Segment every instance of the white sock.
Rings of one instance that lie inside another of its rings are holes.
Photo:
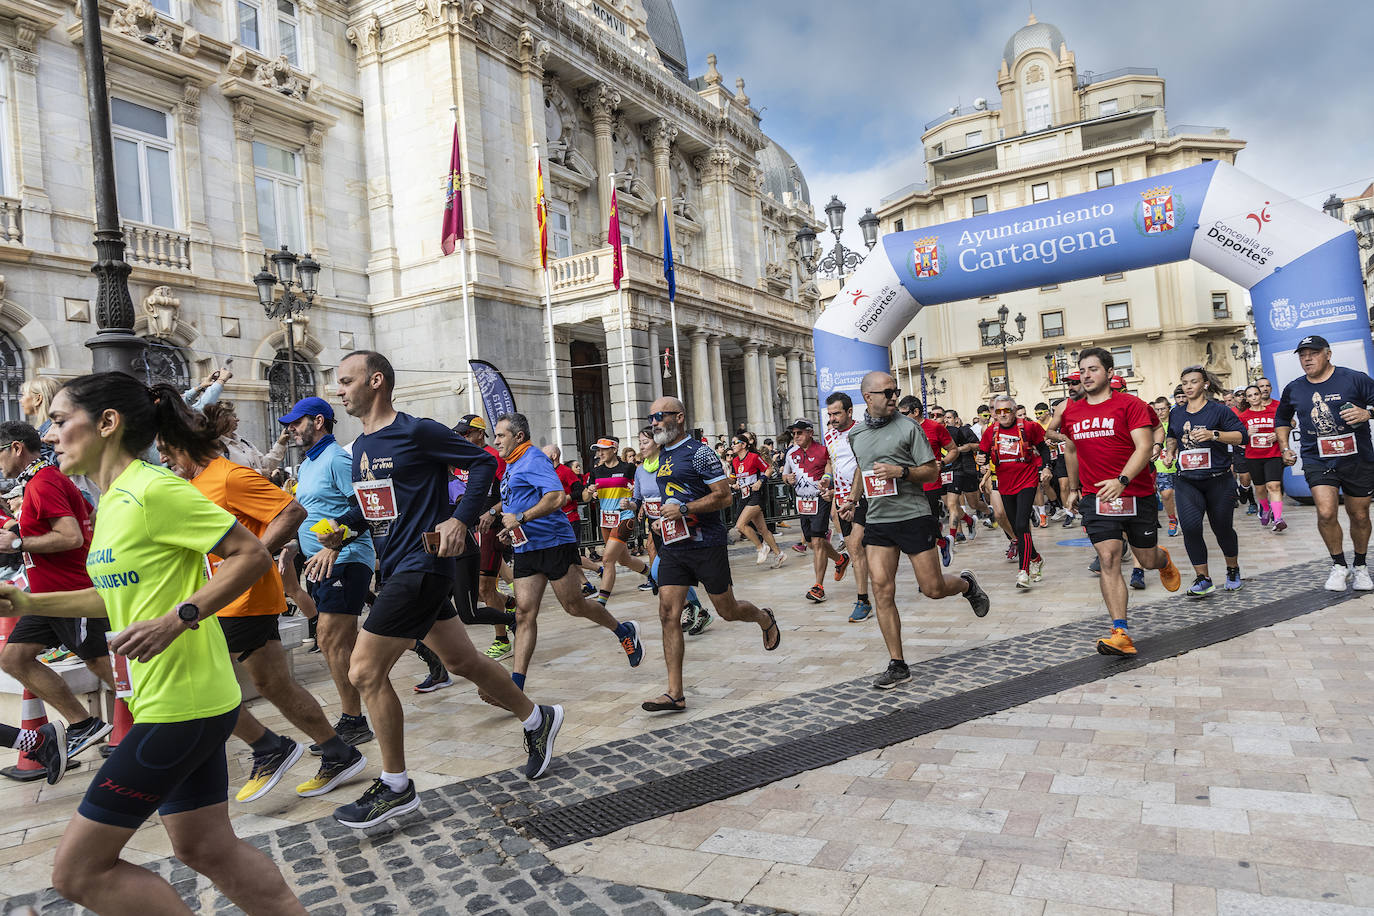
[[[410,780],[406,771],[399,773],[394,773],[380,772],[380,778],[387,787],[392,791],[398,794],[404,792]]]
[[[541,726],[543,718],[541,709],[539,705],[535,704],[532,713],[522,722],[523,726],[526,731],[532,731],[536,730]]]

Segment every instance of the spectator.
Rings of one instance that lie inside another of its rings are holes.
[[[182,395],[184,401],[193,409],[201,410],[219,401],[226,383],[234,376],[230,367],[233,361],[232,357],[226,360],[223,367],[214,371],[197,386],[187,389]]]
[[[48,414],[51,401],[60,386],[58,381],[49,377],[37,377],[23,382],[20,391],[20,408],[22,413],[33,421],[41,439],[47,432],[51,424]],[[45,460],[52,461],[54,456],[53,447],[44,442],[41,449],[41,455]]]
[[[233,402],[223,401],[205,406],[203,411],[216,427],[224,430],[220,440],[226,458],[231,462],[249,467],[261,474],[269,474],[281,465],[288,442],[289,432],[284,429],[270,452],[265,455],[245,439],[237,434],[239,420]]]

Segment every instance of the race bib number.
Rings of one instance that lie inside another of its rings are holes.
[[[1353,432],[1342,435],[1318,437],[1317,443],[1319,456],[1325,458],[1341,458],[1357,454],[1357,448]]]
[[[665,519],[661,522],[661,536],[664,544],[670,544],[685,540],[691,537],[690,529],[685,519],[681,518],[675,519]]]
[[[951,486],[954,481],[954,471],[942,471],[940,478],[940,483],[945,486]]]
[[[388,522],[398,517],[397,506],[394,487],[390,479],[355,482],[354,487],[364,518],[370,522]]]
[[[110,657],[114,681],[115,696],[120,699],[127,700],[133,696],[133,691],[128,666],[128,658],[111,650],[109,653]],[[106,634],[107,643],[118,635],[120,631],[111,631]]]
[[[600,511],[600,526],[604,529],[612,529],[618,526],[620,515],[618,511],[604,509]]]
[[[1136,515],[1136,498],[1132,496],[1122,496],[1110,501],[1102,500],[1096,500],[1096,511],[1099,516],[1113,517],[1132,516]]]
[[[513,548],[523,546],[528,543],[528,539],[521,526],[518,525],[510,530],[510,542]]]
[[[1019,459],[1023,456],[1022,439],[1020,435],[1012,435],[1000,433],[997,436],[998,449],[1000,456],[1004,459]]]
[[[747,490],[753,487],[758,481],[758,476],[755,474],[741,474],[736,477],[737,484],[741,490]]]
[[[35,563],[30,553],[25,550],[22,554],[23,565],[26,570],[35,568]]]
[[[810,516],[817,514],[818,510],[819,501],[817,497],[798,497],[797,502],[798,514]]]
[[[644,508],[647,516],[656,518],[660,515],[661,507],[661,497],[649,497],[644,500]]]
[[[1178,466],[1181,471],[1210,470],[1212,466],[1212,450],[1208,448],[1184,450],[1180,452],[1178,458]]]
[[[862,475],[865,494],[868,498],[878,498],[896,495],[898,491],[896,479],[882,478],[874,471],[865,471]]]
[[[1271,432],[1266,432],[1262,433],[1255,433],[1250,436],[1250,446],[1255,449],[1265,449],[1273,447],[1276,443],[1276,434]]]

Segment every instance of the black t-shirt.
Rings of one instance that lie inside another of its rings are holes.
[[[976,449],[961,453],[952,463],[950,468],[962,474],[978,475],[976,460]],[[978,445],[980,439],[968,425],[947,427],[956,447],[961,447],[968,444]]]

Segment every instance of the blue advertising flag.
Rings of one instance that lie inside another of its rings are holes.
[[[484,360],[474,359],[469,361],[479,388],[484,410],[493,426],[500,416],[516,412],[516,404],[508,384],[499,370],[494,365]]]
[[[664,273],[668,288],[668,293],[670,300],[675,300],[675,275],[670,232],[669,228],[668,215],[666,208],[663,215],[663,251]]]

